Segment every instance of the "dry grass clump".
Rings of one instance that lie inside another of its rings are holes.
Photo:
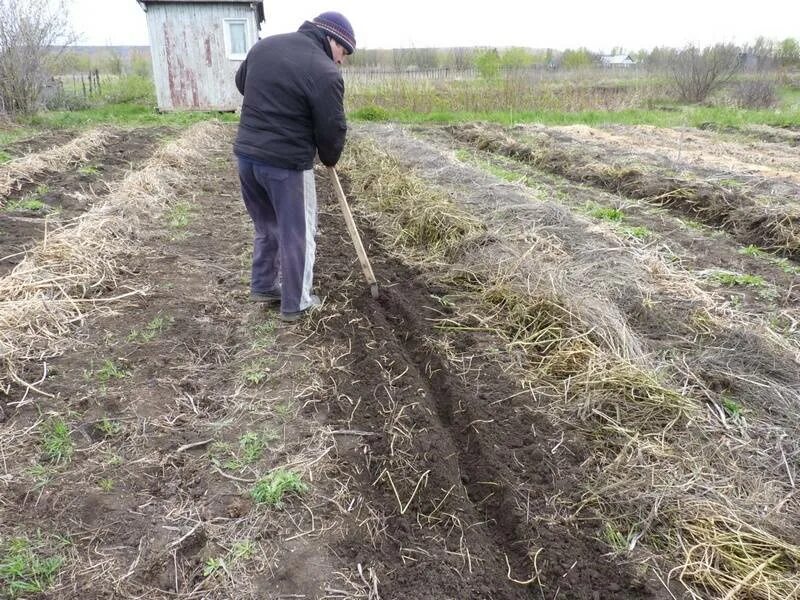
[[[453,202],[442,193],[425,185],[417,178],[402,169],[396,161],[367,142],[351,142],[343,162],[353,193],[367,202],[370,208],[387,216],[390,221],[384,228],[392,241],[392,246],[400,246],[427,254],[432,258],[453,258],[464,245],[479,238],[485,231],[485,227],[479,220],[457,208]],[[368,163],[371,169],[355,168],[356,164]],[[379,178],[374,176],[375,171],[381,173]]]
[[[741,191],[704,181],[692,181],[657,172],[652,168],[647,169],[596,162],[588,156],[559,149],[550,140],[538,139],[536,148],[523,144],[500,131],[477,125],[452,126],[448,130],[458,139],[474,145],[479,149],[501,154],[575,181],[592,184],[615,193],[675,208],[711,225],[721,227],[746,244],[755,244],[762,248],[791,257],[800,256],[800,209],[792,205],[769,206]]]
[[[111,140],[113,134],[109,129],[92,129],[64,145],[54,147],[46,151],[21,157],[8,162],[0,167],[0,206],[5,198],[10,192],[24,183],[33,181],[34,176],[45,171],[59,171],[74,163],[85,161],[88,154],[97,148],[106,144]]]
[[[644,362],[635,364],[620,354],[615,345],[608,344],[609,336],[601,334],[600,327],[589,325],[580,314],[580,307],[571,307],[568,299],[540,291],[515,289],[512,281],[498,273],[489,276],[485,282],[467,288],[479,298],[479,304],[452,321],[468,328],[477,322],[482,329],[491,331],[506,342],[508,352],[524,358],[524,386],[539,390],[546,395],[566,400],[565,410],[577,415],[584,422],[601,423],[604,429],[630,436],[646,433],[662,434],[676,426],[683,427],[697,416],[697,406],[691,399],[672,389]]]
[[[800,546],[789,543],[766,531],[745,522],[722,505],[703,504],[690,509],[695,513],[679,521],[674,542],[680,545],[683,555],[683,564],[671,573],[678,576],[680,580],[695,583],[710,593],[725,599],[754,599],[765,600],[797,598],[800,593]]]
[[[35,387],[23,381],[20,371],[28,360],[43,361],[57,353],[56,342],[76,323],[81,321],[88,312],[130,295],[129,291],[109,296],[108,292],[117,288],[116,276],[123,270],[118,262],[119,257],[131,249],[131,244],[138,231],[138,219],[154,217],[169,204],[178,185],[183,181],[192,164],[201,155],[197,149],[209,147],[219,137],[216,124],[204,123],[192,128],[180,139],[170,144],[112,189],[106,201],[93,207],[72,225],[47,235],[11,272],[0,280],[0,357],[5,367],[0,373],[0,389],[8,393],[12,382],[23,385],[28,392]]]

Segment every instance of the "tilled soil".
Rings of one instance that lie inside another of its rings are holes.
[[[326,321],[326,332],[317,343],[351,349],[348,357],[333,373],[338,398],[326,400],[330,418],[342,428],[375,432],[338,456],[355,479],[368,509],[382,529],[371,546],[365,544],[363,528],[352,528],[335,549],[353,562],[375,562],[380,568],[382,598],[538,598],[555,594],[565,598],[667,598],[635,574],[633,570],[610,559],[607,546],[599,541],[600,526],[590,518],[573,519],[568,515],[556,516],[558,506],[579,502],[583,487],[581,465],[588,455],[587,445],[513,400],[521,394],[517,383],[489,361],[480,365],[474,373],[460,373],[429,344],[438,335],[432,321],[443,316],[433,297],[447,295],[448,289],[427,287],[416,273],[381,254],[379,245],[370,248],[378,279],[384,283],[379,300],[373,300],[359,281],[349,289],[353,305]],[[318,269],[321,289],[338,293],[336,279],[353,261],[351,248],[335,235],[325,235],[320,243]],[[465,333],[457,337],[455,351],[481,353],[489,349],[491,342]],[[342,397],[361,402],[335,402]]]
[[[641,566],[639,553],[624,559],[603,541],[603,524],[589,508],[579,511],[594,447],[579,431],[549,416],[497,357],[497,342],[487,334],[463,329],[442,334],[441,323],[454,309],[442,299],[456,291],[397,261],[365,222],[358,222],[382,290],[378,299],[371,298],[324,170],[316,175],[321,212],[315,275],[323,306],[300,325],[279,325],[273,310],[247,303],[250,227],[241,199],[228,139],[212,150],[179,196],[195,206],[184,230],[155,219],[126,259],[118,286],[140,291],[110,312],[95,314],[77,327],[69,350],[50,363],[48,379],[37,387],[48,394],[17,408],[21,388],[0,396],[0,440],[3,457],[0,534],[45,539],[48,552],[64,556],[64,566],[47,598],[177,598],[556,599],[682,598],[681,588],[668,590]],[[270,509],[255,503],[250,492],[256,479],[284,466],[302,471],[310,490]],[[42,451],[43,426],[57,415],[68,424],[75,451],[70,462],[46,466]],[[243,436],[266,432],[269,440],[254,462],[241,463]],[[503,198],[494,183],[482,183],[472,195],[515,206],[516,198]],[[66,195],[81,188],[81,178],[66,174],[48,181]],[[148,153],[160,133],[150,131],[125,160]],[[670,322],[652,322],[653,336],[669,337]],[[119,173],[105,155],[105,177]],[[63,535],[70,543],[61,547],[47,535]],[[552,227],[579,227],[562,219]],[[422,151],[405,158],[425,162]],[[593,240],[587,233],[575,245]]]

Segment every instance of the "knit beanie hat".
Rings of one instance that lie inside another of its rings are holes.
[[[337,12],[329,11],[321,14],[314,18],[312,22],[319,28],[323,30],[345,48],[348,54],[352,54],[355,50],[356,42],[352,26],[346,17]]]

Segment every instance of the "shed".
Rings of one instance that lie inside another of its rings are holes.
[[[209,110],[232,111],[241,107],[241,97],[234,83],[235,73],[248,51],[258,40],[259,25],[264,21],[263,1],[243,0],[137,0],[146,13],[158,107],[161,111],[195,110]]]
[[[600,62],[602,66],[611,68],[615,67],[620,68],[618,67],[624,68],[633,66],[637,63],[628,55],[608,55],[600,57]]]

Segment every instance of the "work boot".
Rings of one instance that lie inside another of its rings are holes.
[[[272,292],[259,292],[251,291],[249,299],[254,302],[263,303],[267,305],[279,305],[281,301],[281,294]]]
[[[311,295],[311,304],[306,308],[302,310],[293,312],[288,312],[280,311],[279,319],[284,322],[296,322],[302,318],[314,308],[321,305],[321,300],[315,295]]]

